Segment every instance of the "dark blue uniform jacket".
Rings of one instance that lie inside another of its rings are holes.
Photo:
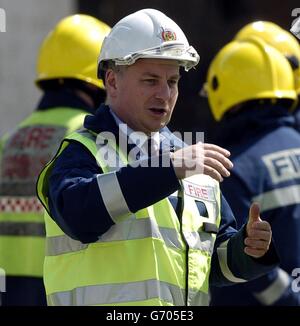
[[[245,221],[249,207],[252,201],[260,201],[262,212],[261,217],[269,222],[272,228],[274,243],[280,259],[280,268],[286,272],[285,277],[278,268],[259,279],[249,282],[224,288],[212,288],[212,305],[259,305],[263,304],[284,305],[300,305],[300,287],[296,279],[300,271],[300,139],[300,135],[295,129],[295,118],[290,116],[285,108],[278,106],[274,107],[254,107],[234,116],[230,116],[222,122],[218,131],[219,139],[218,144],[231,151],[231,156],[234,166],[231,176],[224,181],[221,185],[222,192],[229,203],[236,217],[239,228]],[[260,294],[268,294],[269,303],[259,300]],[[278,284],[283,281],[287,284],[285,289]]]

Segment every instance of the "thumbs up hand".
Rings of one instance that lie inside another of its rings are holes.
[[[270,224],[266,221],[262,221],[260,218],[260,209],[258,203],[253,203],[250,208],[249,213],[249,217],[248,222],[246,227],[246,231],[247,235],[244,241],[245,245],[246,245],[244,249],[245,253],[252,257],[257,258],[261,257],[268,251],[271,241],[272,233]]]

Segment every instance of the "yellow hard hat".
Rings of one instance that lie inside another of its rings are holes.
[[[97,78],[97,61],[104,38],[110,32],[111,28],[101,21],[91,16],[80,14],[76,14],[65,18],[60,21],[44,40],[39,51],[37,63],[37,85],[42,81],[63,78],[72,78],[81,80],[104,89],[103,82]]]
[[[279,26],[271,22],[265,21],[256,21],[245,26],[239,31],[235,37],[236,40],[241,40],[246,39],[250,36],[256,36],[261,38],[270,45],[274,47],[278,50],[285,55],[292,65],[293,71],[294,71],[295,85],[297,93],[300,93],[300,46],[297,39],[290,33]]]
[[[232,41],[220,50],[209,66],[207,80],[205,87],[212,112],[214,117],[217,121],[221,120],[224,114],[236,105],[250,100],[259,99],[286,99],[297,100],[297,95],[294,86],[293,73],[290,65],[284,56],[277,50],[258,38],[253,38],[243,41]]]

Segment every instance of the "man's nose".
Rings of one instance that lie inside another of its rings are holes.
[[[163,82],[165,83],[161,83],[158,88],[156,94],[156,98],[157,98],[161,99],[165,101],[169,100],[169,99],[171,95],[171,90],[167,82]]]

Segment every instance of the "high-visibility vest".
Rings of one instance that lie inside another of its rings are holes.
[[[216,234],[204,229],[218,230],[220,222],[220,192],[218,183],[210,177],[203,175],[198,175],[183,180],[181,189],[177,195],[182,196],[184,204],[181,218],[177,216],[171,204],[167,198],[137,212],[120,216],[115,224],[95,242],[85,244],[66,235],[50,216],[46,213],[46,254],[44,268],[44,282],[49,305],[208,305],[208,286],[212,255]],[[86,147],[95,158],[104,174],[112,171],[98,150],[96,143],[96,136],[86,130],[70,134],[63,142],[57,154],[40,174],[37,186],[38,196],[49,214],[48,199],[48,180],[55,160],[71,141],[77,141]],[[209,217],[200,216],[195,200],[200,200],[205,203]],[[126,166],[126,158],[115,145],[108,144],[107,148],[120,158]]]
[[[36,111],[21,123],[14,132],[5,135],[1,141],[0,152],[0,266],[8,276],[17,276],[42,277],[45,252],[45,239],[44,210],[36,196],[36,182],[38,175],[45,164],[52,158],[64,137],[75,130],[81,128],[86,111],[70,108],[59,107],[43,111]]]

